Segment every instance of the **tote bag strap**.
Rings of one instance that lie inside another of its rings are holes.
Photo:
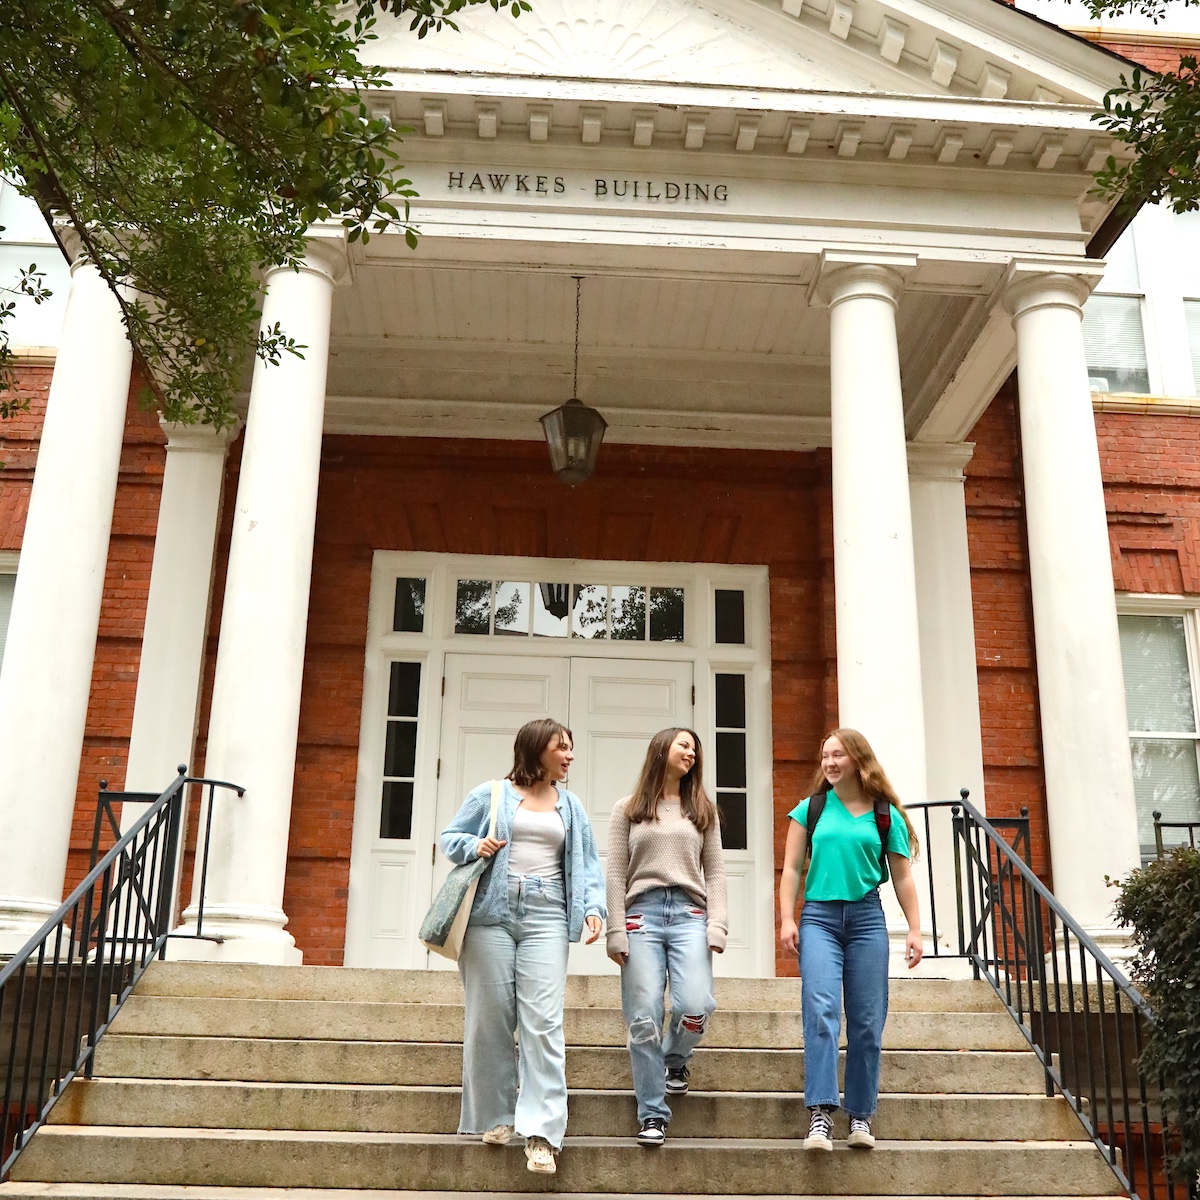
[[[501,796],[503,792],[503,780],[499,779],[493,781],[491,795],[491,812],[488,838],[495,838],[497,825],[498,811]]]

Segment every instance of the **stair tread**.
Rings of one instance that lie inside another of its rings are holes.
[[[478,1200],[479,1191],[441,1191],[324,1188],[272,1188],[200,1185],[11,1182],[0,1185],[0,1196],[46,1196],[69,1200],[74,1197],[102,1200],[256,1200]],[[576,1192],[572,1194],[574,1200],[641,1200],[679,1200],[675,1193]],[[856,1196],[854,1200],[967,1200],[971,1198],[920,1194],[916,1196]],[[796,1200],[793,1194],[751,1196],[720,1192],[721,1200]],[[529,1192],[487,1192],[487,1200],[528,1200]],[[844,1200],[840,1197],[812,1195],[805,1200]],[[1022,1200],[1062,1200],[1058,1197],[1022,1196]],[[1098,1197],[1074,1197],[1073,1200],[1109,1200]]]

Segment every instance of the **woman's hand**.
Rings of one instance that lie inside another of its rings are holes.
[[[907,965],[910,970],[916,967],[922,959],[923,955],[922,937],[919,930],[910,930],[907,934],[905,956]]]
[[[588,931],[588,935],[585,939],[585,944],[593,944],[599,937],[603,928],[603,923],[599,917],[593,914],[586,917],[585,921]]]
[[[623,968],[628,962],[628,952],[614,951],[610,950],[607,955],[614,963]]]
[[[725,948],[722,946],[716,946],[710,945],[709,947],[710,951],[719,954],[723,953]]]
[[[477,855],[481,858],[491,858],[501,848],[505,845],[507,841],[491,837],[485,837],[479,840],[477,848]]]
[[[798,953],[798,927],[796,921],[791,917],[781,919],[779,935],[779,940],[782,947],[790,953],[794,954]]]

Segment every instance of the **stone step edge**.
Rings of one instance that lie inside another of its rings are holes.
[[[336,1142],[365,1145],[374,1143],[428,1146],[475,1146],[473,1135],[339,1131],[254,1130],[244,1129],[178,1127],[45,1125],[35,1135],[44,1138],[104,1138],[147,1141],[188,1138],[198,1141],[212,1141],[228,1145],[238,1142]],[[878,1141],[873,1152],[915,1154],[953,1150],[977,1153],[981,1148],[1093,1152],[1097,1149],[1091,1140],[953,1140],[931,1142]],[[671,1138],[668,1145],[676,1152],[692,1148],[747,1149],[803,1154],[803,1139],[697,1138]],[[619,1137],[566,1136],[563,1151],[576,1147],[625,1149],[632,1140],[633,1134]],[[506,1148],[492,1148],[497,1153]]]
[[[0,1185],[0,1197],[50,1197],[56,1200],[209,1200],[477,1200],[481,1193],[468,1191],[409,1191],[366,1189],[271,1188],[193,1185],[9,1182]],[[679,1200],[675,1194],[580,1193],[571,1193],[572,1200]],[[971,1198],[922,1195],[918,1196],[856,1196],[853,1200],[967,1200]],[[796,1200],[793,1195],[754,1196],[719,1193],[719,1200]],[[488,1200],[528,1200],[528,1192],[488,1192]],[[804,1200],[846,1200],[845,1196],[806,1196]],[[1022,1196],[1020,1200],[1061,1200],[1061,1197],[1034,1197]],[[1072,1197],[1072,1200],[1113,1200],[1109,1197]]]

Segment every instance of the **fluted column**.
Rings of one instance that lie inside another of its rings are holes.
[[[1005,296],[1017,334],[1019,405],[1036,651],[1053,884],[1056,895],[1077,919],[1102,935],[1111,929],[1113,896],[1104,876],[1121,876],[1139,863],[1134,793],[1117,619],[1102,480],[1082,333],[1082,305],[1097,274],[1095,263],[1057,272],[1041,264],[1016,264]]]
[[[830,308],[832,476],[839,722],[865,734],[903,799],[911,803],[926,798],[926,772],[920,651],[906,444],[895,315],[904,275],[913,262],[898,257],[874,261],[825,261],[819,287]]]
[[[243,785],[245,795],[218,794],[214,807],[204,932],[224,939],[220,945],[185,949],[235,961],[300,962],[282,905],[286,865],[311,572],[333,288],[347,264],[341,229],[332,235],[311,238],[302,270],[279,269],[268,275],[262,318],[264,327],[276,324],[305,347],[303,360],[285,354],[278,367],[256,363],[246,427],[227,572],[205,766],[205,775]],[[185,913],[185,926],[194,920],[194,908]]]
[[[24,533],[0,684],[0,954],[17,951],[61,903],[76,795],[130,382],[132,355],[117,301],[96,268],[79,257],[73,266],[60,344],[49,395]]]

